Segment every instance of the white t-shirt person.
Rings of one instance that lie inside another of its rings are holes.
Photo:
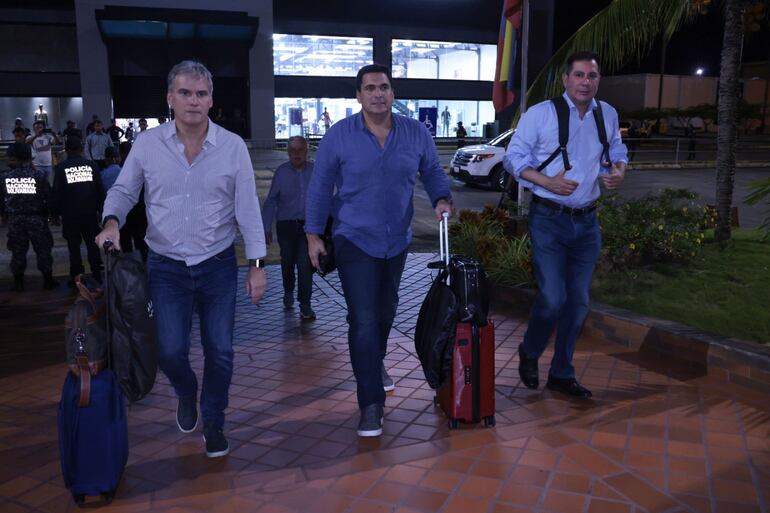
[[[30,136],[27,139],[27,143],[31,145],[33,157],[33,165],[38,166],[52,166],[52,147],[55,141],[54,137],[50,134],[46,133],[41,133],[43,134]]]

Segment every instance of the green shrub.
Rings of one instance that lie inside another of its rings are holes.
[[[459,212],[459,221],[450,226],[451,250],[453,254],[460,254],[477,259],[494,281],[516,286],[526,285],[532,283],[531,257],[531,246],[529,237],[525,236],[520,238],[510,237],[505,233],[510,224],[510,219],[506,210],[486,206],[481,213],[465,209]]]
[[[598,214],[602,229],[603,245],[600,265],[612,269],[642,266],[658,262],[675,262],[686,263],[699,254],[705,237],[703,232],[707,219],[706,208],[697,203],[697,194],[684,189],[666,189],[655,195],[649,194],[639,199],[623,200],[615,194],[606,195],[599,200]]]
[[[487,273],[492,280],[503,284],[517,287],[533,285],[532,262],[532,251],[530,238],[527,234],[522,237],[516,237],[503,239],[498,247],[494,257],[486,269]]]

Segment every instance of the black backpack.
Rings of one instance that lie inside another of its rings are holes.
[[[558,156],[561,155],[564,165],[565,170],[571,169],[567,151],[567,145],[569,138],[569,119],[570,111],[569,106],[563,96],[558,96],[550,99],[553,104],[557,113],[559,140],[559,145],[548,158],[537,167],[536,171],[540,172]],[[601,166],[609,167],[611,164],[609,153],[609,145],[606,132],[601,104],[601,100],[596,100],[597,107],[593,109],[594,118],[597,128],[598,139],[602,146],[602,153],[600,159]],[[515,181],[512,176],[507,181],[499,202],[498,208],[502,208],[505,196],[507,195],[514,201],[515,197],[512,186]]]

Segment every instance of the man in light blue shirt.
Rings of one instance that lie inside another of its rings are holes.
[[[623,181],[627,162],[626,149],[620,138],[617,112],[610,106],[602,101],[601,110],[608,141],[609,162],[601,163],[604,150],[598,135],[595,97],[600,81],[599,57],[591,52],[579,52],[569,57],[562,78],[565,89],[564,98],[569,108],[569,139],[566,149],[571,166],[566,170],[563,158],[558,156],[540,172],[536,170],[559,146],[559,129],[556,108],[551,100],[534,106],[523,115],[508,147],[504,161],[505,168],[523,186],[532,190],[533,195],[529,213],[529,223],[535,274],[539,292],[530,314],[529,325],[519,349],[519,373],[524,385],[533,390],[539,386],[538,362],[555,327],[557,332],[553,357],[546,387],[573,397],[588,398],[592,393],[577,382],[572,361],[577,336],[588,312],[589,294],[593,270],[601,248],[601,234],[596,215],[596,201],[600,195],[599,178],[608,190],[618,187]]]
[[[357,384],[357,394],[361,415],[357,433],[364,438],[382,435],[385,393],[395,387],[383,364],[388,338],[398,303],[398,289],[411,236],[414,187],[419,174],[438,218],[452,210],[448,180],[441,166],[433,139],[420,121],[391,113],[394,98],[390,68],[373,63],[360,69],[356,78],[357,98],[362,107],[361,112],[335,123],[324,136],[318,150],[308,196],[305,228],[311,262],[318,269],[320,256],[326,252],[321,237],[329,215],[333,217],[333,239],[337,266],[348,310],[350,358]]]
[[[198,425],[198,381],[189,361],[193,313],[198,313],[204,357],[203,383],[200,389],[200,411],[207,457],[227,456],[230,447],[223,430],[233,367],[233,338],[238,271],[234,244],[236,225],[242,236],[249,265],[245,280],[245,294],[256,304],[266,289],[264,235],[252,164],[246,145],[241,138],[210,121],[207,115],[213,103],[213,80],[205,65],[195,61],[183,61],[172,68],[168,76],[166,101],[176,114],[173,121],[146,132],[135,142],[114,185],[110,188],[104,207],[104,228],[96,240],[100,247],[109,239],[119,250],[119,227],[125,224],[129,211],[137,202],[143,188],[148,222],[146,241],[150,249],[147,263],[148,281],[158,331],[160,368],[168,377],[177,396],[176,422],[181,432],[192,433]]]
[[[306,196],[313,170],[313,163],[307,161],[308,145],[304,137],[294,136],[289,139],[287,147],[289,161],[282,164],[275,171],[268,195],[263,205],[262,211],[266,242],[270,244],[272,240],[272,225],[275,218],[278,243],[280,247],[282,275],[284,291],[284,307],[288,309],[293,307],[294,300],[293,295],[295,284],[294,268],[297,268],[298,298],[300,306],[300,315],[303,320],[315,320],[315,314],[311,306],[311,300],[313,280],[313,272],[308,253],[307,240],[304,233]]]

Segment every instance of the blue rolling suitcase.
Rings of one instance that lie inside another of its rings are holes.
[[[78,377],[69,372],[65,380],[58,412],[58,423],[61,464],[65,485],[69,488],[76,503],[80,506],[84,504],[86,496],[102,496],[107,503],[111,502],[122,476],[128,457],[128,439],[126,411],[123,396],[111,370],[105,368],[92,377],[87,371]],[[80,406],[82,377],[89,381],[87,406]]]

